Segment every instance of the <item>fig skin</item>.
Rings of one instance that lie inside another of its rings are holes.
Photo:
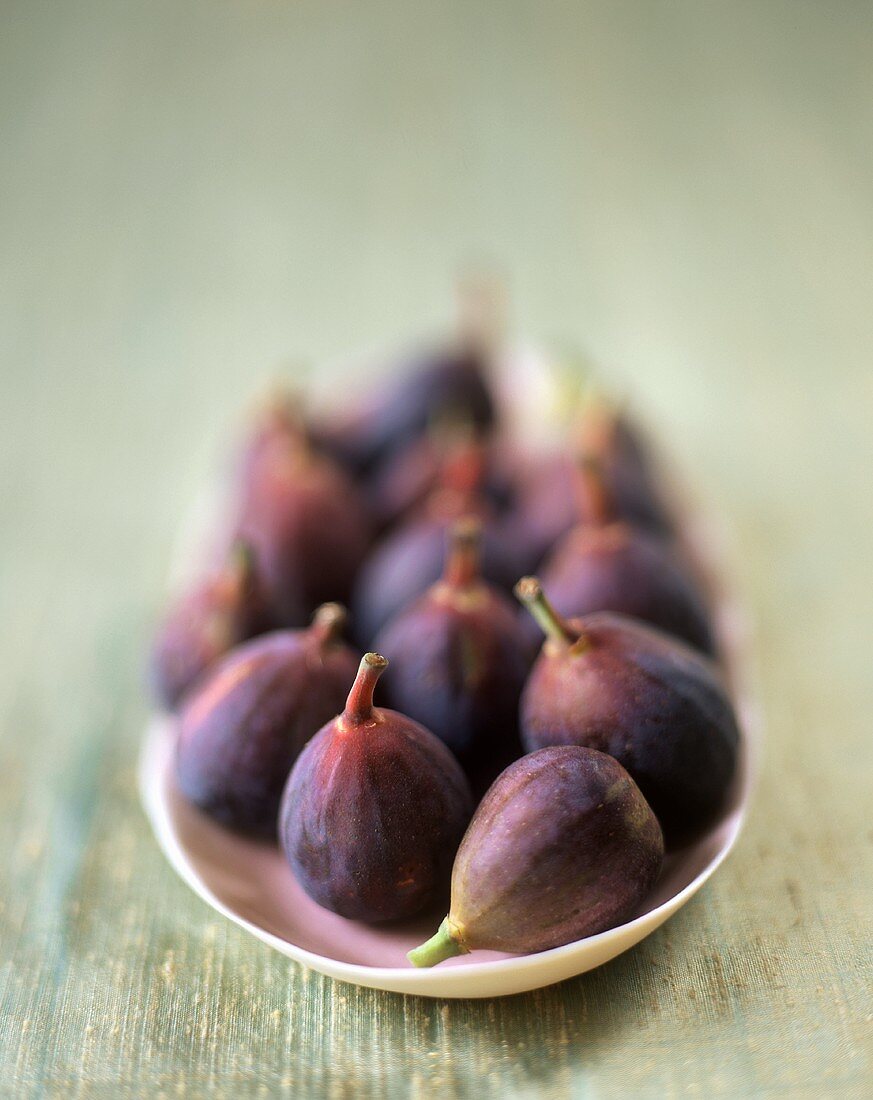
[[[435,937],[408,954],[413,965],[430,966],[454,955],[485,949],[525,954],[548,950],[612,928],[633,916],[656,883],[663,861],[663,838],[657,819],[634,781],[615,759],[592,749],[575,746],[554,746],[523,757],[504,771],[482,800],[461,843],[453,868],[451,908]]]
[[[483,497],[496,516],[509,511],[515,494],[514,470],[508,469],[503,452],[483,437],[477,437],[471,425],[453,423],[438,425],[426,435],[387,460],[374,474],[367,485],[367,498],[370,514],[375,517],[377,529],[383,532],[396,526],[415,514],[446,479],[446,468],[463,459],[463,450],[479,451],[482,469],[478,479]]]
[[[580,745],[611,754],[627,769],[656,814],[669,841],[681,841],[709,822],[721,807],[736,769],[740,735],[734,710],[717,666],[693,649],[663,633],[627,617],[601,612],[566,621],[553,610],[536,578],[524,578],[515,590],[548,635],[525,687],[521,702],[522,741],[527,752],[554,745]]]
[[[355,635],[362,644],[370,645],[386,624],[414,599],[421,595],[442,577],[447,534],[456,520],[473,517],[481,522],[481,566],[484,579],[509,592],[518,576],[518,561],[511,543],[505,540],[500,525],[481,490],[485,467],[485,452],[481,441],[471,440],[469,445],[456,452],[442,470],[440,483],[419,513],[387,535],[373,550],[359,574],[353,600]]]
[[[559,541],[581,522],[586,524],[595,520],[585,503],[579,500],[577,462],[570,453],[545,456],[531,464],[522,476],[515,504],[506,521],[506,538],[519,548],[518,559],[524,573],[539,569]],[[672,520],[654,493],[622,460],[605,465],[605,477],[617,517],[632,526],[666,538],[672,534]]]
[[[481,579],[479,565],[480,524],[468,519],[452,526],[443,578],[398,614],[380,633],[374,647],[391,658],[382,683],[388,705],[425,725],[452,750],[467,774],[474,792],[481,796],[497,775],[522,753],[518,717],[519,699],[535,654],[508,598]]]
[[[345,610],[333,603],[320,608],[310,629],[294,631],[276,631],[242,645],[226,656],[188,699],[181,715],[176,755],[176,774],[179,788],[188,800],[220,823],[239,832],[275,840],[280,798],[290,770],[306,743],[341,706],[358,663],[353,651],[338,638],[345,623]]]
[[[460,418],[483,432],[489,431],[496,419],[496,409],[487,378],[488,370],[484,355],[472,346],[439,348],[416,356],[398,367],[395,375],[374,386],[364,401],[340,416],[324,421],[316,430],[319,443],[356,478],[367,478],[383,463],[423,436],[432,423],[447,416]]]
[[[388,661],[378,654],[365,654],[344,711],[314,737],[293,767],[282,801],[279,830],[281,844],[298,882],[315,902],[344,917],[375,923],[412,916],[446,895],[453,859],[472,812],[472,797],[464,774],[449,750],[424,727],[397,712],[372,706],[373,687]]]
[[[220,570],[184,594],[172,606],[158,630],[154,641],[151,660],[151,681],[153,692],[160,704],[171,710],[176,709],[184,697],[214,664],[237,644],[269,629],[274,625],[249,547],[241,543],[233,547],[227,561]]]
[[[683,640],[709,656],[716,656],[716,644],[704,598],[670,546],[657,538],[619,521],[602,526],[577,526],[560,542],[542,568],[542,583],[557,611],[563,616],[582,616],[598,611],[610,611],[639,619]]]
[[[280,627],[304,627],[316,608],[326,601],[348,602],[356,575],[369,546],[369,526],[358,490],[336,464],[310,446],[306,433],[301,430],[296,436],[279,433],[270,437],[250,459],[248,473],[241,497],[236,535],[253,547],[271,606]]]

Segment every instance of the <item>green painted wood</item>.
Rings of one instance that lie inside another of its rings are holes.
[[[519,3],[495,5],[305,4],[278,0],[6,2],[0,35],[0,409],[0,1094],[14,1096],[572,1097],[864,1097],[872,1092],[870,1012],[872,495],[873,329],[873,14],[867,4]],[[757,620],[756,660],[769,744],[751,825],[728,865],[693,903],[640,947],[601,970],[547,991],[491,1003],[436,1003],[344,987],[298,969],[214,915],[176,879],[155,847],[137,803],[133,769],[146,710],[140,688],[142,659],[177,524],[227,443],[236,410],[288,356],[320,365],[444,320],[457,267],[484,258],[506,271],[520,330],[583,342],[614,383],[626,385],[726,526],[729,565]]]

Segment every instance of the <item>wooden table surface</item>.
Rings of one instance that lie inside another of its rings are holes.
[[[293,3],[288,0],[7,0],[0,10],[0,409],[0,1093],[4,1096],[599,1097],[862,1097],[871,1096],[871,804],[873,613],[873,9],[865,3],[439,3]],[[490,1003],[442,1003],[359,990],[307,973],[216,916],[174,876],[152,839],[135,795],[135,757],[147,710],[141,687],[142,660],[179,521],[221,453],[238,409],[288,357],[320,370],[358,348],[388,344],[446,320],[455,272],[466,263],[492,263],[506,274],[519,331],[584,344],[610,381],[627,388],[728,531],[728,566],[756,621],[755,664],[768,744],[749,827],[731,860],[698,897],[659,932],[609,966],[555,988]]]

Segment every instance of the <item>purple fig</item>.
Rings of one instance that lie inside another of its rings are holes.
[[[670,839],[681,839],[708,822],[722,805],[737,764],[739,733],[735,713],[718,670],[710,660],[668,635],[623,616],[602,612],[567,621],[553,609],[536,578],[523,578],[515,590],[547,637],[523,692],[521,706],[522,741],[527,752],[554,745],[578,745],[603,751],[615,757],[636,781]]]
[[[478,429],[488,430],[495,421],[495,407],[487,379],[487,368],[480,353],[471,346],[455,349],[440,349],[403,365],[397,369],[396,376],[373,388],[365,401],[345,414],[321,424],[317,432],[320,443],[356,476],[367,475],[390,456],[397,453],[424,434],[430,424],[447,415],[468,421]]]
[[[279,624],[286,627],[304,626],[316,607],[328,600],[346,601],[368,546],[368,524],[358,491],[333,461],[315,451],[302,428],[294,434],[277,433],[264,443],[252,464],[240,507],[237,531],[254,549],[267,592]]]
[[[473,426],[453,421],[440,423],[420,439],[416,440],[380,466],[368,483],[367,500],[378,529],[384,531],[414,514],[447,477],[446,470],[471,451],[479,451],[482,468],[479,478],[483,497],[496,514],[504,513],[510,506],[515,490],[510,470],[506,468],[503,453],[492,442],[477,435]]]
[[[577,454],[596,463],[602,472],[605,486],[617,517],[633,525],[663,536],[669,535],[673,527],[673,520],[665,503],[643,438],[638,428],[603,395],[592,391],[583,403],[578,416],[574,433],[574,448]]]
[[[405,608],[379,634],[375,648],[391,657],[383,682],[386,700],[391,706],[423,724],[452,749],[470,779],[474,792],[484,792],[499,772],[522,753],[518,735],[518,703],[534,654],[512,604],[502,593],[480,579],[480,524],[474,520],[461,520],[452,527],[443,578]]]
[[[587,494],[579,491],[579,462],[587,458],[599,464],[615,518],[664,537],[672,532],[672,519],[662,499],[637,432],[602,399],[585,402],[567,452],[542,456],[528,463],[520,477],[515,504],[506,524],[506,535],[519,549],[519,560],[526,572],[537,569],[559,540],[578,524],[599,521],[591,509],[597,503]]]
[[[453,858],[472,811],[472,798],[464,774],[449,750],[424,727],[395,711],[373,707],[374,686],[388,662],[376,653],[365,654],[343,712],[315,735],[294,766],[283,797],[280,818],[280,841],[298,882],[318,904],[347,918],[376,922],[411,916],[440,898],[447,886]]]
[[[232,549],[227,561],[221,569],[186,593],[173,605],[157,632],[152,655],[152,685],[160,703],[173,710],[210,667],[234,646],[270,628],[273,624],[249,546],[238,542]]]
[[[341,706],[357,663],[354,653],[340,640],[346,613],[338,604],[326,604],[318,610],[309,629],[277,631],[244,644],[226,656],[187,701],[181,716],[175,768],[179,787],[188,800],[227,827],[247,833],[275,839],[280,798],[291,767],[309,740]]]
[[[599,466],[587,460],[581,468],[582,483],[589,500],[588,510],[589,522],[579,524],[562,539],[544,564],[542,572],[543,585],[559,613],[568,616],[584,615],[596,611],[611,611],[640,619],[682,639],[709,655],[715,654],[715,643],[704,598],[672,547],[657,537],[617,520]]]
[[[450,911],[434,936],[407,956],[415,966],[431,966],[453,956],[485,949],[525,954],[548,950],[609,929],[634,916],[656,882],[663,862],[663,838],[658,821],[633,779],[615,759],[595,750],[576,746],[556,746],[522,757],[503,772],[482,800],[459,847],[452,874]]]
[[[422,594],[442,576],[447,532],[457,519],[474,516],[482,521],[482,574],[486,580],[508,591],[519,575],[513,549],[502,537],[500,529],[480,490],[484,462],[481,447],[474,443],[472,450],[444,469],[440,487],[431,494],[420,514],[399,527],[380,542],[364,564],[357,581],[353,603],[356,637],[370,645],[382,628],[412,600]]]

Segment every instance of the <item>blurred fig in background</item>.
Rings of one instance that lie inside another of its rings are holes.
[[[676,552],[662,539],[618,519],[599,464],[589,458],[579,466],[587,520],[568,532],[542,564],[542,583],[557,611],[564,616],[581,616],[596,611],[611,611],[640,619],[680,638],[711,656],[716,649],[705,598]]]
[[[578,462],[586,459],[598,463],[615,517],[630,524],[666,537],[673,531],[673,521],[657,487],[657,482],[639,434],[603,397],[590,394],[581,405],[564,452],[535,456],[520,468],[515,504],[506,522],[506,536],[517,546],[524,573],[536,570],[558,541],[580,522],[597,522],[598,516],[591,514],[591,499],[579,490]]]
[[[398,365],[392,375],[375,381],[358,405],[320,423],[316,433],[320,444],[357,477],[370,475],[381,463],[421,438],[431,424],[448,417],[469,423],[479,432],[489,430],[496,420],[495,404],[491,393],[485,357],[470,345],[457,348],[441,348]]]
[[[254,438],[246,453],[235,536],[243,538],[254,550],[263,582],[278,624],[284,627],[305,626],[316,607],[327,601],[348,601],[357,572],[369,546],[369,524],[358,488],[333,460],[317,451],[302,420],[279,415]]]
[[[228,828],[266,838],[275,839],[280,798],[290,770],[306,743],[342,706],[358,660],[341,638],[346,618],[344,608],[329,603],[318,610],[311,626],[303,630],[277,631],[248,642],[226,656],[188,699],[181,715],[175,770],[181,791],[189,801]]]
[[[381,629],[402,609],[442,576],[447,532],[455,520],[474,516],[482,521],[481,565],[483,578],[508,591],[519,575],[513,546],[503,536],[497,519],[481,491],[484,469],[484,444],[473,442],[454,455],[451,462],[444,464],[439,485],[430,495],[419,512],[386,536],[371,553],[358,576],[353,602],[355,636],[364,644],[370,645]]]
[[[172,606],[158,630],[153,646],[151,664],[151,681],[156,698],[164,706],[173,710],[210,667],[234,646],[275,625],[257,569],[251,547],[240,540],[232,548],[224,565],[215,573],[181,596]]]
[[[383,532],[401,522],[421,506],[446,476],[445,470],[458,460],[455,456],[471,448],[479,449],[482,469],[480,479],[482,496],[497,515],[506,512],[512,503],[516,490],[513,466],[506,462],[505,449],[499,447],[491,437],[482,436],[470,423],[451,419],[438,423],[424,435],[387,460],[374,474],[367,484],[367,498],[369,510],[379,530]]]

